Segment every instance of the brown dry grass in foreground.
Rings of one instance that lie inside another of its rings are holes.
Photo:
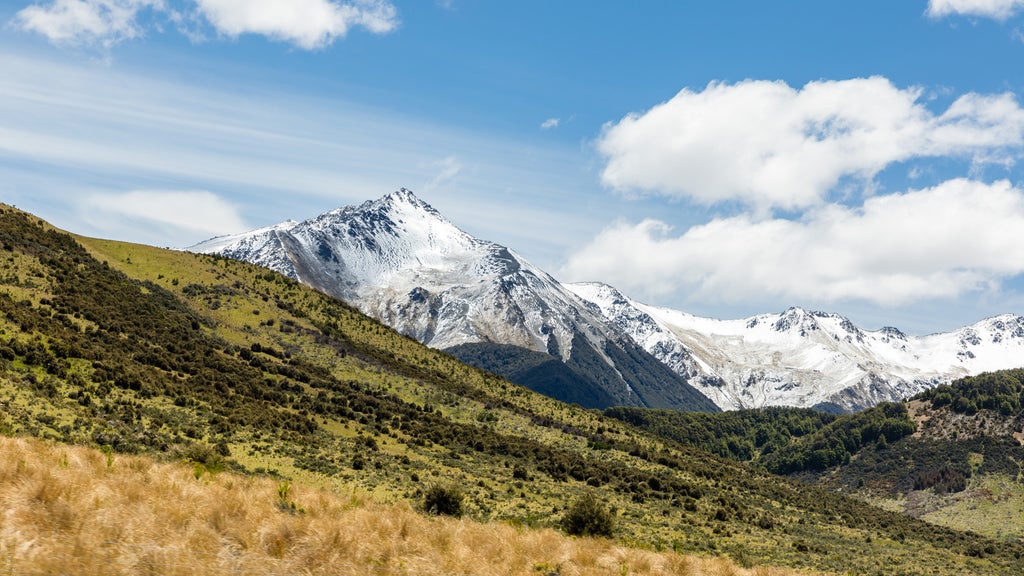
[[[95,450],[27,439],[0,438],[0,570],[5,574],[291,575],[295,574],[394,575],[589,575],[593,574],[783,576],[796,572],[777,568],[741,569],[727,559],[708,559],[627,548],[607,540],[572,539],[550,530],[518,529],[507,525],[425,517],[406,505],[379,505],[358,497],[225,473],[213,475],[183,465],[161,464],[142,457],[111,456]]]

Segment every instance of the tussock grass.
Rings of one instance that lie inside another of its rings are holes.
[[[406,504],[381,505],[361,496],[280,483],[269,478],[200,474],[191,466],[157,463],[147,457],[113,456],[91,449],[36,440],[0,437],[0,571],[6,574],[214,575],[219,574],[287,575],[297,574],[394,575],[596,575],[785,576],[798,572],[777,568],[742,569],[727,559],[705,558],[627,548],[609,540],[565,537],[557,532],[424,516]]]

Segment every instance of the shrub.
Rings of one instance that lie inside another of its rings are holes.
[[[562,527],[565,532],[571,535],[582,536],[596,536],[611,537],[614,529],[614,515],[591,493],[587,493],[575,500],[567,511],[562,521]]]
[[[424,498],[424,510],[428,513],[438,515],[444,515],[456,517],[461,517],[463,514],[463,503],[464,495],[462,491],[458,486],[452,485],[440,485],[436,484],[429,487],[425,493]]]

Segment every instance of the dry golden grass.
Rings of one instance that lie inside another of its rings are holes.
[[[212,475],[185,465],[158,463],[143,457],[112,456],[82,447],[3,437],[0,441],[0,567],[2,574],[301,575],[604,575],[783,576],[797,572],[775,568],[741,569],[728,560],[691,557],[627,548],[608,540],[572,539],[550,530],[530,530],[503,525],[423,516],[406,505],[379,505],[360,496],[287,485],[265,478],[253,478],[224,473]]]

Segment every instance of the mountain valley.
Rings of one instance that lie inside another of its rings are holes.
[[[940,527],[662,438],[596,412],[562,403],[456,361],[450,355],[424,346],[335,299],[266,269],[229,259],[68,235],[25,213],[6,207],[0,210],[0,429],[7,435],[40,437],[51,443],[82,444],[103,449],[114,467],[121,454],[146,454],[190,464],[196,482],[227,470],[272,479],[279,487],[294,482],[424,509],[424,499],[436,485],[461,491],[467,519],[529,527],[559,527],[570,503],[589,493],[615,515],[614,538],[630,545],[706,555],[727,555],[743,566],[778,565],[832,572],[882,573],[1009,574],[1018,566],[1024,543]],[[287,505],[278,512],[284,520],[299,512]],[[51,526],[66,531],[80,525],[71,520]]]

